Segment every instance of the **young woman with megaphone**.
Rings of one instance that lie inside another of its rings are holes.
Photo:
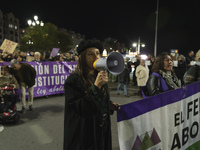
[[[97,41],[87,40],[89,41],[82,41],[79,45],[77,51],[79,55],[78,63],[75,72],[68,77],[65,83],[65,107],[64,130],[64,150],[74,149],[75,150],[83,149],[84,150],[101,150],[99,149],[107,150],[112,150],[111,136],[111,132],[110,115],[116,110],[120,109],[119,104],[111,102],[109,95],[107,81],[108,83],[108,75],[106,71],[98,71],[93,67],[93,63],[99,58],[103,50],[103,46]]]

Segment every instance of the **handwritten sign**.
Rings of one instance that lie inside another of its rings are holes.
[[[2,51],[3,49],[4,54],[5,52],[10,53],[12,54],[17,46],[18,44],[18,43],[11,41],[7,39],[5,39],[2,44],[0,48]]]

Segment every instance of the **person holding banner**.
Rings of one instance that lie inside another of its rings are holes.
[[[21,113],[24,113],[26,109],[26,87],[28,87],[29,100],[28,107],[29,105],[29,110],[33,110],[33,106],[32,108],[33,102],[33,94],[35,82],[36,76],[36,70],[30,65],[26,63],[19,63],[19,61],[15,59],[12,59],[10,63],[12,68],[14,68],[11,70],[11,74],[15,74],[14,75],[20,85],[21,92],[21,96],[22,108]]]
[[[168,53],[164,52],[163,52],[157,57],[152,68],[152,72],[153,72],[150,76],[147,82],[146,88],[147,87],[148,96],[152,96],[155,95],[171,90],[177,89],[181,87],[180,82],[179,82],[177,77],[174,71],[173,70],[173,61],[171,57]]]
[[[77,50],[79,57],[77,67],[74,73],[69,76],[65,82],[65,106],[64,129],[64,150],[112,150],[111,133],[110,114],[112,114],[114,110],[120,109],[119,104],[111,102],[110,99],[107,82],[108,82],[108,75],[106,71],[101,71],[99,72],[93,68],[93,64],[100,56],[103,51],[103,46],[99,42],[91,40],[86,41],[82,41],[79,45]]]

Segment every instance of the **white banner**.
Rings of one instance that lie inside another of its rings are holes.
[[[196,83],[183,88],[158,95],[122,106],[121,110],[118,113],[118,132],[119,138],[120,150],[196,150],[200,149],[200,134],[199,130],[200,118],[200,83]]]

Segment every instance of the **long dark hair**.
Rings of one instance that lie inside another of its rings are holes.
[[[5,65],[3,65],[1,66],[1,70],[3,70],[9,72],[10,72],[10,70],[9,66]]]
[[[74,73],[76,73],[81,77],[88,88],[92,86],[91,85],[94,83],[94,79],[95,80],[98,73],[98,72],[99,71],[95,70],[94,76],[90,75],[90,74],[86,61],[86,51],[85,51],[83,52],[82,52],[80,56],[78,61],[77,66]]]
[[[153,66],[152,67],[152,72],[160,73],[159,72],[159,70],[161,70],[165,71],[164,66],[164,60],[167,56],[167,55],[171,56],[166,52],[162,52],[164,53],[159,54],[154,62]]]

